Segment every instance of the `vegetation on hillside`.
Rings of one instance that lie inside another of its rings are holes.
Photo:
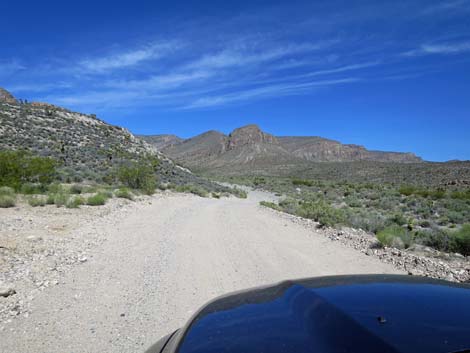
[[[0,151],[0,185],[11,187],[18,191],[24,185],[28,183],[48,184],[52,182],[57,175],[56,172],[56,167],[57,163],[54,159],[47,157],[36,156],[29,152],[25,151]]]
[[[438,187],[403,185],[325,181],[310,179],[266,177],[255,176],[253,177],[229,177],[228,181],[264,189],[283,196],[278,203],[263,202],[261,205],[317,221],[322,226],[348,226],[375,233],[382,245],[406,248],[415,242],[444,251],[449,251],[467,254],[470,234],[470,207],[470,188],[452,185],[447,187]]]

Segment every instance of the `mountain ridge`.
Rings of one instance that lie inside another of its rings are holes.
[[[421,158],[410,152],[393,152],[368,150],[363,146],[352,144],[343,144],[338,141],[317,136],[275,136],[263,131],[255,123],[234,129],[229,135],[217,131],[211,130],[187,139],[181,139],[170,146],[164,147],[160,150],[177,162],[190,168],[194,168],[198,170],[210,170],[216,168],[228,169],[243,166],[298,164],[313,162],[347,162],[362,161],[408,163],[424,162]],[[141,136],[145,140],[151,144],[151,136]]]

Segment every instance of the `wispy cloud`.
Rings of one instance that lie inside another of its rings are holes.
[[[193,71],[191,72],[177,72],[169,74],[155,75],[145,79],[137,80],[112,80],[104,83],[105,86],[114,88],[148,90],[166,90],[179,87],[182,85],[188,84],[194,82],[199,82],[213,75],[208,71]]]
[[[331,45],[336,41],[321,41],[317,43],[305,43],[285,45],[273,48],[255,48],[254,50],[250,50],[247,48],[241,47],[226,49],[218,53],[206,55],[199,59],[194,61],[187,65],[188,68],[207,69],[216,69],[250,65],[261,64],[296,54],[316,51]]]
[[[470,4],[470,0],[455,0],[431,4],[423,0],[410,4],[406,1],[360,6],[353,11],[321,14],[324,6],[312,5],[314,21],[301,21],[277,28],[272,23],[285,23],[279,19],[278,15],[263,19],[272,24],[268,26],[258,24],[260,16],[232,20],[232,25],[219,24],[179,26],[184,28],[176,34],[158,38],[140,38],[141,46],[127,42],[112,45],[107,50],[79,56],[74,62],[59,56],[46,58],[42,64],[23,73],[24,67],[0,60],[0,75],[16,70],[20,73],[7,81],[13,91],[79,110],[150,106],[155,108],[176,109],[201,109],[282,96],[310,93],[322,87],[358,82],[402,80],[442,68],[441,62],[449,63],[461,58],[455,54],[470,52],[470,33],[461,25],[443,34],[441,30],[425,35],[401,29],[418,16],[420,21],[428,21],[430,30],[436,27],[434,20],[441,17],[449,24],[450,15]],[[355,26],[356,23],[373,24],[378,31],[370,31],[368,26]],[[420,10],[434,12],[432,16],[421,16]],[[440,60],[419,60],[432,54]],[[209,41],[207,33],[215,34]],[[391,35],[390,25],[395,29]]]
[[[9,76],[14,74],[19,71],[24,70],[27,68],[18,62],[19,61],[13,60],[9,60],[11,61],[3,61],[5,62],[0,61],[0,77]]]
[[[432,44],[422,44],[419,48],[403,53],[403,56],[417,56],[437,54],[457,54],[466,52],[470,52],[470,41],[465,42],[454,43]]]
[[[180,44],[172,41],[159,43],[154,43],[134,50],[117,53],[102,57],[89,58],[79,62],[78,66],[82,69],[97,73],[117,69],[132,67],[145,61],[158,59],[164,56],[180,47]]]
[[[302,83],[279,84],[244,90],[223,95],[203,97],[195,100],[182,109],[194,109],[212,107],[223,105],[236,102],[252,100],[259,98],[277,97],[296,94],[309,90],[315,87],[328,86],[357,82],[360,78],[342,78],[344,79],[318,81]]]
[[[449,0],[447,1],[443,1],[423,8],[421,12],[422,15],[435,15],[438,13],[454,11],[470,10],[470,0]]]

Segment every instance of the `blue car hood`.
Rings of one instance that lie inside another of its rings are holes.
[[[264,353],[338,352],[383,353],[392,352],[427,353],[462,352],[470,348],[470,287],[466,285],[407,276],[337,276],[284,282],[273,286],[232,294],[215,300],[201,309],[175,339],[175,351],[181,353]]]

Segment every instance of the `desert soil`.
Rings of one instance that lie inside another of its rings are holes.
[[[27,315],[19,314],[0,324],[0,352],[61,352],[136,352],[143,351],[162,336],[181,326],[203,304],[216,296],[232,291],[294,278],[327,275],[363,273],[401,273],[395,267],[328,238],[316,231],[286,218],[279,217],[273,212],[258,205],[258,201],[269,199],[270,195],[252,191],[248,199],[210,199],[189,195],[158,195],[140,202],[123,206],[124,210],[101,214],[103,222],[75,222],[74,235],[83,233],[86,240],[91,230],[95,237],[85,254],[77,254],[76,264],[61,272],[55,285],[41,286],[29,303]],[[19,286],[17,295],[28,288]]]

